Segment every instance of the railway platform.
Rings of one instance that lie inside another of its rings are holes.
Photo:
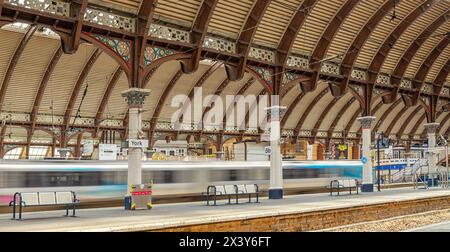
[[[450,190],[437,189],[419,190],[413,190],[407,187],[399,189],[388,189],[373,193],[364,193],[357,195],[330,196],[324,193],[318,194],[288,196],[281,200],[269,200],[263,197],[260,204],[244,203],[237,205],[206,206],[205,202],[200,202],[156,205],[152,210],[144,211],[126,211],[121,208],[82,209],[77,212],[77,218],[64,217],[61,210],[25,213],[23,222],[11,220],[11,214],[0,214],[0,231],[90,231],[119,231],[123,232],[144,231],[242,231],[308,231],[317,230],[354,223],[361,222],[441,209],[450,209]]]

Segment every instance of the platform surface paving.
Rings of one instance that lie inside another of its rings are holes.
[[[44,212],[36,212],[24,213],[22,222],[11,220],[12,214],[0,214],[0,231],[140,231],[186,225],[201,224],[214,222],[283,215],[341,208],[391,202],[411,200],[445,196],[450,196],[450,190],[437,189],[415,190],[408,188],[402,189],[388,189],[378,192],[355,195],[329,196],[329,194],[317,194],[288,196],[281,200],[269,200],[263,197],[260,204],[247,204],[245,199],[239,200],[243,204],[235,205],[226,205],[226,201],[218,201],[219,206],[206,206],[205,202],[155,205],[152,210],[136,211],[126,211],[121,208],[109,208],[77,210],[77,218],[63,217],[65,210],[59,210]]]

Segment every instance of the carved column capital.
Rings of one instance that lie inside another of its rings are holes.
[[[272,121],[280,121],[287,109],[286,107],[280,106],[273,106],[271,107],[265,108],[265,110],[267,114],[267,118],[271,120]]]
[[[376,118],[374,117],[359,117],[361,118],[357,118],[357,119],[360,123],[362,127],[362,129],[371,129],[373,123],[375,122]]]
[[[426,129],[428,134],[435,134],[437,131],[440,125],[439,123],[428,123],[424,125],[425,129]]]
[[[151,91],[147,89],[131,88],[121,93],[122,97],[124,97],[126,100],[130,108],[141,108],[143,105],[147,96],[149,96]]]

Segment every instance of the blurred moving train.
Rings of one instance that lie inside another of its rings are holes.
[[[127,170],[127,161],[63,161],[59,160],[43,161],[19,160],[0,160],[0,204],[7,204],[15,192],[63,190],[70,190],[75,191],[81,200],[115,199],[123,198],[126,192]],[[207,185],[218,185],[228,183],[258,183],[263,190],[268,189],[270,161],[192,161],[188,162],[170,161],[148,161],[143,163],[143,183],[153,181],[154,185],[153,190],[155,196],[186,195],[197,195],[206,190]],[[359,161],[284,161],[283,166],[284,188],[310,188],[325,187],[334,178],[350,178],[361,179],[363,164]]]

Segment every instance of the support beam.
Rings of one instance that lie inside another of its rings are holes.
[[[131,69],[131,75],[129,79],[130,86],[136,88],[143,88],[145,85],[145,81],[147,77],[146,67],[145,62],[145,54],[147,46],[147,42],[149,38],[149,30],[153,21],[153,17],[158,0],[149,0],[145,1],[141,1],[141,5],[137,17],[137,21],[136,32],[131,52],[131,58],[132,62]]]
[[[371,17],[357,35],[353,41],[352,45],[348,49],[341,63],[340,71],[343,76],[342,80],[337,86],[332,87],[333,91],[334,89],[333,95],[339,97],[345,94],[347,89],[353,68],[354,64],[358,57],[360,52],[363,48],[365,43],[370,37],[372,33],[383,19],[392,9],[394,7],[395,1],[386,1],[382,7],[378,9],[376,13]],[[366,86],[365,104],[366,104],[363,112],[365,116],[372,116],[371,109],[372,97],[373,91],[371,86]],[[334,83],[330,84],[333,86]]]
[[[42,100],[49,81],[49,80],[53,73],[63,53],[63,51],[61,47],[59,47],[55,53],[48,66],[41,81],[34,101],[31,114],[30,117],[31,123],[32,121],[31,128],[31,135],[33,135],[35,129],[38,111],[39,111]]]
[[[154,141],[154,135],[156,127],[157,122],[163,107],[169,95],[183,74],[183,70],[179,70],[172,78],[171,80],[165,88],[157,104],[152,116],[150,124],[150,128],[148,132],[149,138],[149,143],[153,143]]]
[[[256,103],[251,106],[247,112],[245,118],[246,128],[250,127],[249,126],[249,119],[251,114],[258,108],[260,100],[260,96],[262,96],[266,95],[268,91],[264,88],[258,95],[256,98]],[[259,120],[262,121],[264,122],[264,120]],[[266,119],[265,117],[264,119]]]
[[[416,91],[413,97],[413,104],[417,104],[418,101],[422,93],[422,89],[425,83],[425,79],[427,76],[431,68],[436,60],[450,43],[450,32],[449,35],[445,36],[440,42],[429,54],[423,62],[420,67],[416,74],[412,83],[413,87]],[[433,122],[435,119],[435,110],[432,114]]]
[[[325,88],[320,94],[313,99],[313,100],[308,106],[300,119],[297,124],[294,131],[294,139],[298,139],[300,132],[304,123],[308,117],[311,111],[312,111],[316,104],[320,102],[320,100],[328,94],[329,90],[328,88]]]
[[[5,154],[5,138],[7,125],[6,124],[2,126],[0,132],[0,159],[4,159],[3,158]]]
[[[401,127],[397,133],[397,137],[399,140],[403,136],[404,132],[405,131],[407,126],[411,123],[413,119],[420,111],[423,107],[421,106],[417,106],[416,108],[408,117],[404,122]]]
[[[399,99],[391,105],[390,106],[382,115],[376,124],[374,128],[374,133],[377,133],[379,129],[383,124],[385,120],[388,116],[390,114],[394,111],[397,106],[401,104],[402,100],[403,99]]]
[[[401,22],[389,35],[383,43],[379,48],[369,66],[368,71],[368,86],[375,87],[377,79],[380,72],[381,68],[389,54],[389,53],[394,46],[397,41],[408,28],[420,17],[424,14],[431,8],[441,1],[439,0],[427,0],[413,11],[405,18]],[[385,103],[391,103],[395,100],[388,100],[385,96]]]
[[[74,24],[70,36],[61,36],[62,46],[64,53],[71,54],[75,53],[78,49],[80,42],[81,34],[83,25],[84,17],[88,4],[88,0],[73,0],[70,5],[71,9],[72,18],[74,18]]]
[[[215,97],[216,96],[220,96],[224,90],[228,85],[230,82],[230,81],[227,77],[216,89],[214,92]],[[212,108],[212,106],[211,106],[204,108],[202,115],[202,121],[203,121],[205,117]],[[215,101],[216,100],[210,100],[209,103],[210,104],[212,105]]]
[[[96,113],[95,122],[95,129],[93,133],[93,138],[97,138],[101,121],[104,117],[104,112],[106,108],[106,106],[111,96],[112,92],[116,86],[123,72],[122,68],[120,66],[114,73],[107,86],[102,98],[99,106]]]
[[[208,79],[210,77],[224,64],[221,62],[216,62],[207,70],[195,84],[191,89],[188,96],[188,101],[192,101],[193,98],[195,93],[195,89],[203,86],[203,85]],[[181,123],[183,120],[183,116],[188,108],[190,103],[189,104],[188,102],[183,105],[182,112],[179,116],[179,122]]]
[[[2,14],[3,4],[4,4],[4,0],[0,0],[0,18]],[[0,157],[1,159],[3,156]]]
[[[239,90],[235,96],[235,97],[243,95],[256,81],[256,79],[252,77],[239,89]],[[230,106],[225,109],[225,114],[224,114],[222,119],[223,125],[223,132],[226,127],[227,120],[233,111],[235,104],[236,100],[235,99],[234,103],[230,104]],[[243,123],[245,123],[244,121]]]
[[[299,94],[290,105],[288,105],[287,109],[282,118],[281,123],[281,127],[284,128],[287,121],[290,117],[293,112],[298,105],[303,99],[306,95],[306,94],[302,92],[302,93]]]
[[[186,59],[180,60],[183,73],[188,74],[195,72],[198,69],[202,51],[204,41],[212,15],[219,0],[203,0],[191,30],[192,43],[194,44],[194,50],[190,59]]]
[[[357,119],[360,122],[362,130],[362,158],[366,160],[363,167],[363,171],[362,186],[361,191],[366,192],[373,192],[373,173],[371,153],[370,149],[371,145],[371,140],[372,136],[371,131],[372,125],[376,118],[374,117],[361,117]]]
[[[77,140],[75,150],[75,158],[81,158],[82,154],[81,149],[81,143],[83,138],[83,134],[81,133],[80,132],[77,136]]]
[[[320,74],[322,65],[321,62],[324,58],[336,34],[348,16],[357,5],[359,4],[360,0],[347,0],[330,22],[316,45],[311,57],[311,67],[314,71],[314,75],[310,82],[301,82],[303,92],[304,91],[312,91],[316,89]]]
[[[408,67],[411,61],[421,47],[435,32],[440,27],[447,22],[449,18],[450,10],[449,10],[437,18],[434,22],[427,27],[410,46],[401,57],[399,62],[396,67],[391,76],[391,84],[395,87],[390,96],[387,100],[393,100],[396,98],[401,86],[401,82]]]
[[[143,107],[146,97],[150,95],[150,90],[132,88],[128,90],[121,93],[122,97],[126,98],[129,110],[129,122],[128,139],[142,139],[142,115],[140,111]],[[142,184],[142,148],[134,148],[130,147],[128,150],[128,163],[127,190],[127,194],[125,197],[125,207],[127,210],[131,210],[131,200],[130,189],[132,185],[138,185]]]
[[[239,56],[239,61],[237,65],[233,64],[226,64],[225,67],[227,74],[228,78],[232,81],[236,81],[241,80],[244,76],[248,58],[253,39],[261,21],[271,1],[272,0],[255,0],[253,7],[248,16],[245,25],[243,26],[236,44],[236,52]]]
[[[6,94],[8,88],[14,71],[23,52],[26,46],[32,37],[36,30],[37,30],[38,26],[34,25],[30,25],[32,26],[29,26],[26,32],[22,38],[11,59],[3,79],[3,83],[0,89],[0,111],[2,111],[4,107],[3,107]]]
[[[337,125],[339,121],[346,112],[353,104],[356,100],[356,97],[353,96],[341,109],[336,116],[333,121],[328,131],[328,136],[327,141],[330,142],[331,138],[336,126]]]
[[[336,104],[340,99],[340,98],[335,97],[327,106],[323,111],[319,117],[312,130],[312,135],[314,139],[317,137],[317,134],[320,127],[323,121],[331,110]]]
[[[276,63],[277,67],[275,69],[274,80],[273,95],[280,95],[281,91],[284,73],[285,73],[287,64],[288,58],[298,34],[312,8],[314,7],[318,0],[303,0],[302,4],[294,14],[280,41],[278,45],[276,56]]]
[[[410,107],[404,106],[400,112],[398,113],[397,114],[393,120],[392,120],[384,134],[388,139],[394,127],[400,120],[400,118],[404,117],[406,115],[404,115],[409,108]]]
[[[282,163],[281,148],[280,144],[281,136],[280,119],[285,110],[285,107],[280,107],[278,103],[280,101],[273,101],[272,106],[266,109],[267,117],[270,118],[270,144],[272,152],[270,159],[270,178],[269,195],[269,199],[283,199],[283,174]]]
[[[67,106],[65,112],[64,117],[63,128],[61,136],[61,146],[64,147],[66,143],[67,139],[66,133],[69,128],[70,120],[77,98],[84,83],[90,71],[97,60],[100,56],[102,52],[100,49],[96,49],[88,60],[77,80],[73,89]]]

